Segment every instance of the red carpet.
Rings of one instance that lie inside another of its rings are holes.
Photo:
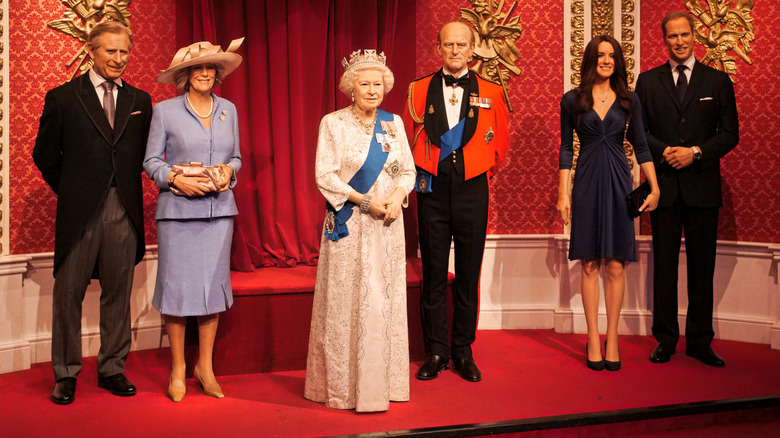
[[[449,370],[433,381],[424,382],[411,378],[411,402],[393,403],[387,413],[365,414],[330,409],[302,398],[304,371],[294,371],[228,376],[219,378],[227,398],[220,400],[204,396],[192,378],[188,380],[188,393],[183,402],[175,404],[165,397],[169,363],[167,349],[131,353],[126,374],[140,390],[137,396],[123,399],[96,387],[95,358],[87,359],[78,383],[76,401],[68,406],[56,406],[48,400],[53,384],[49,363],[35,365],[31,370],[0,375],[0,435],[4,437],[82,436],[320,436],[401,430],[657,406],[672,404],[780,394],[780,352],[766,346],[728,341],[715,341],[713,346],[727,361],[726,368],[716,370],[684,355],[684,342],[669,364],[653,365],[646,358],[656,343],[651,337],[621,336],[622,369],[618,372],[593,372],[584,366],[584,335],[558,335],[549,330],[480,331],[473,351],[484,376],[481,383],[467,383]],[[759,432],[780,431],[780,421],[762,424]],[[538,436],[524,434],[504,436]]]

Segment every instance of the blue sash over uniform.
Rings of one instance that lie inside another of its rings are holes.
[[[462,140],[465,124],[465,118],[460,120],[458,124],[452,128],[440,137],[440,146],[439,163],[453,152],[462,146]],[[417,178],[415,186],[415,191],[422,193],[428,193],[432,192],[432,175],[427,171],[417,168]]]
[[[377,134],[386,135],[381,126],[383,122],[392,122],[394,117],[391,113],[377,108],[377,119],[367,157],[363,165],[349,181],[349,186],[360,193],[367,193],[372,186],[383,169],[389,153],[384,151],[383,145],[378,142]],[[346,224],[353,214],[353,208],[356,204],[347,200],[340,210],[336,211],[329,203],[325,204],[327,212],[324,235],[331,240],[336,241],[350,234]]]

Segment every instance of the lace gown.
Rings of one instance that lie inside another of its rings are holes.
[[[389,226],[360,212],[356,205],[353,214],[347,222],[349,235],[337,241],[322,237],[314,297],[304,394],[307,399],[325,403],[328,407],[361,411],[383,411],[388,409],[390,401],[409,401],[409,358],[406,307],[405,237],[402,215]],[[347,183],[363,164],[368,153],[371,137],[355,121],[350,109],[346,108],[327,115],[321,120],[314,175],[319,188],[330,205],[339,210],[347,200],[350,189]],[[416,171],[400,116],[394,117],[397,138],[391,140],[391,149],[383,170],[369,191],[373,198],[386,198],[399,186],[407,193],[413,188]]]
[[[594,109],[579,115],[579,121],[573,113],[578,90],[571,90],[564,95],[561,101],[561,145],[559,159],[559,169],[570,169],[573,161],[573,129],[577,132],[581,145],[573,183],[571,201],[572,214],[569,259],[613,258],[628,261],[636,261],[634,221],[628,214],[625,198],[632,189],[631,171],[623,147],[624,134],[633,147],[637,161],[641,164],[652,160],[647,144],[642,121],[641,105],[636,95],[632,93],[632,114],[626,131],[626,114],[615,100],[602,121]]]

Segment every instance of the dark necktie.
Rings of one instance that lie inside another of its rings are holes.
[[[682,104],[687,90],[688,82],[685,70],[688,68],[684,65],[678,65],[676,68],[678,72],[678,77],[676,85],[678,94],[679,100]]]
[[[115,105],[113,93],[113,88],[115,83],[111,81],[105,81],[102,85],[104,89],[103,101],[103,105],[104,111],[110,125],[113,129],[114,124],[115,112]]]
[[[468,74],[464,75],[459,78],[455,78],[454,76],[447,74],[443,75],[446,86],[458,86],[465,89],[469,82],[468,78]]]

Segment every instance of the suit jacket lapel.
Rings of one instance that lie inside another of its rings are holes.
[[[681,110],[684,110],[690,103],[693,97],[693,96],[697,95],[698,90],[706,80],[703,78],[706,74],[706,69],[704,69],[702,64],[697,61],[694,65],[694,67],[691,73],[691,79],[686,92],[683,102],[681,106]]]
[[[135,98],[135,94],[129,87],[127,83],[123,80],[123,86],[119,87],[117,100],[113,134],[115,140],[121,138],[129,120],[131,110],[133,107]]]
[[[479,85],[476,73],[470,71],[468,89],[464,90],[461,114],[461,119],[465,118],[465,123],[462,141],[462,145],[466,145],[472,138],[476,130],[479,112],[479,107],[472,107],[469,101],[471,97],[480,97],[479,92]]]
[[[432,144],[440,147],[440,136],[449,130],[448,125],[443,93],[442,80],[442,69],[434,74],[429,84],[426,99],[426,103],[424,119],[424,124],[427,135]],[[431,114],[431,108],[433,108],[433,114]]]
[[[664,68],[660,69],[661,78],[661,82],[666,91],[669,95],[671,100],[679,111],[681,111],[681,104],[679,100],[677,89],[673,77],[669,61],[667,61]]]
[[[107,142],[112,143],[114,136],[110,125],[105,115],[104,109],[101,105],[88,74],[83,74],[76,79],[78,82],[76,89],[76,95],[80,103],[92,122]]]

